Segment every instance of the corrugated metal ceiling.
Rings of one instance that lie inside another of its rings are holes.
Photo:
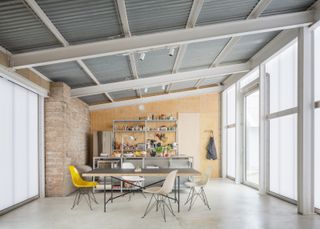
[[[89,105],[94,105],[104,103],[110,102],[109,101],[107,98],[105,94],[98,94],[96,95],[87,96],[83,97],[80,97],[80,99]]]
[[[269,15],[282,14],[286,13],[297,12],[307,10],[307,8],[311,6],[317,0],[273,0],[267,8],[263,13],[262,15],[265,16]]]
[[[217,55],[218,55],[229,40],[230,39],[221,39],[219,40],[214,40],[210,41],[200,42],[189,44],[181,65],[181,70],[187,70],[191,68],[206,68],[210,66],[210,65],[214,60]]]
[[[43,74],[49,78],[53,81],[58,82],[63,82],[67,84],[72,88],[76,88],[95,85],[95,84],[91,79],[80,67],[76,62],[64,62],[66,63],[62,63],[36,67],[36,70]]]
[[[224,63],[231,62],[244,62],[248,60],[278,34],[280,32],[267,32],[269,33],[264,33],[249,35],[241,37],[240,41],[238,42],[229,54],[224,59]]]
[[[109,37],[120,36],[122,32],[119,22],[114,0],[97,0],[93,1],[81,0],[70,0],[66,1],[58,0],[53,0],[49,1],[45,0],[37,0],[37,2],[53,23],[65,38],[65,39],[71,43],[76,43],[99,40],[105,40]]]
[[[112,98],[116,100],[120,100],[123,99],[136,97],[136,92],[133,90],[125,90],[121,91],[111,92],[109,93]]]
[[[33,11],[26,6],[23,1],[17,0],[5,1],[0,1],[0,45],[12,52],[15,53],[30,51],[49,48],[58,47],[62,45],[59,42],[51,33],[43,23],[34,15]]]
[[[259,1],[260,0],[205,0],[197,22],[197,25],[211,24],[216,23],[238,20],[242,20],[246,18]]]
[[[156,0],[127,0],[126,3],[128,17],[130,29],[133,34],[139,34],[156,32],[175,29],[180,29],[185,27],[189,14],[192,4],[192,0],[160,0],[162,1]]]
[[[194,87],[198,80],[192,80],[190,81],[185,81],[173,84],[171,88],[171,91],[181,90],[185,89],[189,89],[194,88]]]
[[[168,74],[171,73],[174,64],[177,51],[176,49],[175,52],[173,56],[169,56],[169,50],[167,49],[161,49],[159,50],[155,50],[147,52],[144,60],[142,62],[139,58],[140,54],[138,53],[135,54],[136,63],[140,78],[141,77],[148,77],[156,75],[164,74]]]
[[[101,83],[108,83],[121,81],[125,80],[132,79],[129,67],[128,58],[127,56],[119,55],[114,55],[112,56],[108,56],[90,59],[84,60],[85,63],[99,81]]]

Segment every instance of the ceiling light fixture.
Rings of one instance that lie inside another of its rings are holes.
[[[143,52],[141,53],[140,54],[140,58],[139,56],[140,61],[143,61],[145,58],[146,54],[147,53]]]
[[[169,51],[169,56],[174,56],[175,50],[175,48],[170,48]]]

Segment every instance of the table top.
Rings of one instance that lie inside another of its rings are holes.
[[[200,172],[194,169],[190,168],[180,168],[174,169],[176,168],[166,169],[161,169],[163,168],[155,169],[141,169],[141,171],[137,172],[136,173],[134,169],[126,169],[116,168],[110,169],[95,169],[89,172],[82,173],[82,176],[86,177],[99,176],[129,176],[167,176],[170,172],[174,170],[178,170],[177,175],[178,176],[200,176],[201,174]]]

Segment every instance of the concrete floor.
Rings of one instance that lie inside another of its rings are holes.
[[[168,229],[189,228],[231,229],[232,228],[241,229],[284,228],[297,229],[295,228],[313,229],[320,228],[320,215],[305,216],[301,216],[296,213],[296,206],[290,204],[272,197],[259,195],[257,191],[242,185],[235,185],[230,181],[223,179],[211,181],[206,190],[212,210],[210,212],[199,200],[189,213],[186,207],[182,206],[181,212],[175,217],[168,214],[167,223],[163,222],[162,217],[159,212],[152,211],[145,219],[141,219],[148,201],[139,194],[135,194],[130,203],[126,196],[115,201],[107,207],[107,213],[103,213],[103,197],[102,192],[96,195],[100,204],[95,206],[91,212],[85,202],[81,202],[74,210],[70,210],[73,200],[73,196],[62,198],[47,198],[37,200],[20,208],[0,217],[0,229],[22,229],[47,229],[56,228],[61,229],[104,228],[114,228],[119,229],[126,228],[164,228]],[[187,192],[181,195],[183,201],[187,198]]]

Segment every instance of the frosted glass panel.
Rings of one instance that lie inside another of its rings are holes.
[[[230,178],[231,177],[235,178],[235,157],[236,153],[235,140],[235,127],[233,128],[228,128],[227,131],[227,174]]]
[[[38,181],[39,177],[38,166],[38,96],[22,87],[0,78],[0,152],[0,180],[6,186],[0,188],[0,211],[39,194],[39,186]]]
[[[266,71],[270,76],[270,113],[272,113],[287,109],[292,108],[297,106],[297,43],[294,43],[293,45],[275,57],[270,61],[266,65]]]
[[[320,108],[319,108],[315,110],[315,159],[314,157],[315,164],[314,168],[315,176],[314,174],[315,182],[315,207],[320,209],[320,140],[319,142],[320,136]]]
[[[256,69],[246,75],[240,82],[240,86],[241,88],[247,85],[256,79],[259,78],[259,69]]]
[[[236,123],[235,122],[235,111],[236,113],[235,106],[236,108],[235,99],[235,85],[234,85],[229,88],[227,92],[227,125]]]
[[[0,180],[7,187],[0,187],[0,211],[14,204],[14,198],[11,187],[13,187],[13,156],[12,149],[13,151],[12,124],[13,117],[12,113],[13,85],[5,80],[0,78],[0,108],[1,106],[0,115],[0,162]]]
[[[28,166],[29,164],[28,179],[29,183],[28,184],[28,196],[29,198],[34,196],[38,194],[38,178],[39,180],[38,173],[38,119],[38,97],[35,93],[29,92],[28,99],[28,148],[29,146],[28,155]]]
[[[245,97],[245,141],[245,180],[256,185],[259,185],[259,90]]]
[[[15,202],[20,202],[28,198],[28,137],[27,139],[28,133],[28,93],[25,89],[18,86],[14,86],[14,130],[13,128],[14,136],[14,183],[14,190]]]
[[[320,27],[319,27],[315,30],[314,35],[315,33],[315,40],[314,38],[315,44],[315,63],[317,64],[314,64],[315,68],[315,100],[318,101],[320,100],[320,63],[319,65],[320,61]]]
[[[269,167],[270,175],[270,191],[295,200],[297,199],[297,132],[297,116],[298,115],[294,114],[270,120],[270,169]]]

